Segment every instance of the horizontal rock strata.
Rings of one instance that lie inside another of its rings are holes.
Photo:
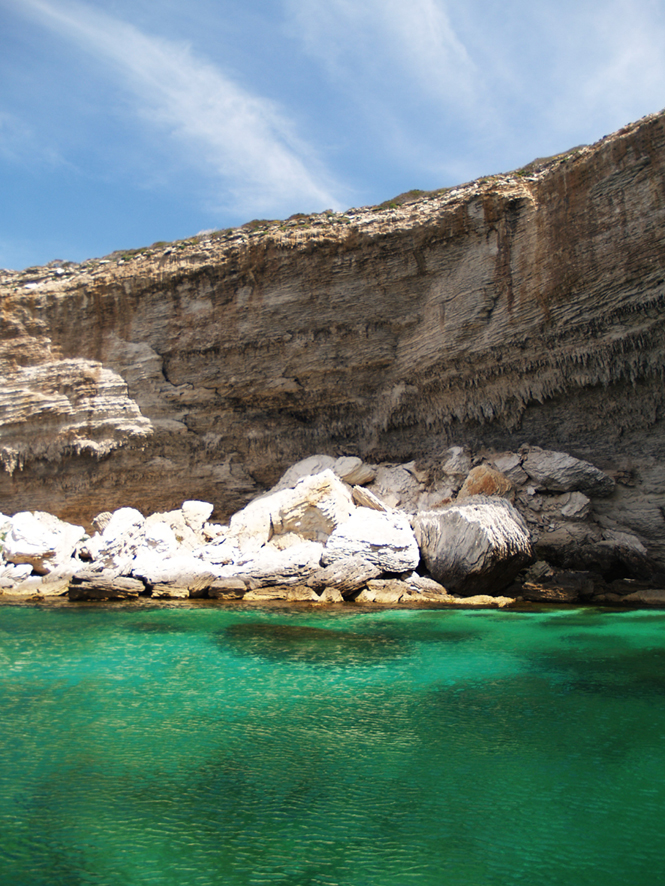
[[[601,469],[610,479],[603,488],[574,480],[581,495],[600,498],[595,510],[606,530],[629,531],[665,569],[665,442],[663,410],[665,271],[665,118],[659,113],[598,142],[510,174],[494,176],[393,207],[372,207],[255,225],[74,265],[65,262],[0,275],[2,322],[0,338],[0,511],[47,511],[85,528],[99,511],[131,506],[145,513],[174,511],[186,499],[212,501],[219,521],[274,484],[286,467],[315,452],[330,460],[361,458],[370,473],[381,461],[397,464],[400,481],[376,475],[377,488],[392,485],[387,506],[441,507],[458,493],[469,465],[421,502],[414,502],[413,472],[439,469],[450,446],[516,452],[522,443],[568,454]],[[569,490],[526,461],[518,469],[531,474],[535,497]],[[510,466],[492,466],[511,479]]]

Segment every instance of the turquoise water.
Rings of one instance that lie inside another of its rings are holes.
[[[5,886],[71,886],[119,884],[338,886],[478,886],[516,884],[586,884],[647,886],[665,882],[665,613],[575,610],[529,613],[474,611],[328,611],[222,608],[186,604],[170,606],[0,607],[0,882]]]

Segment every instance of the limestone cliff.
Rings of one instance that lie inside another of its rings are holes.
[[[410,202],[262,223],[76,265],[59,262],[21,272],[1,272],[0,395],[0,512],[39,508],[82,522],[102,510],[133,504],[145,513],[179,506],[185,498],[214,501],[220,519],[277,479],[287,465],[311,453],[358,454],[368,461],[421,459],[433,463],[450,444],[515,449],[523,442],[572,453],[602,467],[617,479],[616,493],[596,506],[609,522],[635,530],[655,556],[665,563],[665,428],[663,421],[665,266],[665,113],[646,118],[597,143],[513,172],[415,198]]]

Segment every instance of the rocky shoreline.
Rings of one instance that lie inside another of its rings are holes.
[[[315,455],[293,465],[269,492],[254,499],[224,525],[210,521],[215,504],[188,500],[179,509],[147,516],[130,506],[99,514],[88,527],[78,526],[39,510],[0,517],[0,601],[11,602],[63,597],[71,601],[211,599],[255,604],[276,601],[315,604],[437,605],[506,607],[526,602],[626,606],[665,606],[665,577],[637,535],[608,517],[603,503],[610,501],[626,478],[610,476],[591,463],[562,453],[525,445],[516,452],[473,451],[451,446],[439,460],[370,464],[355,456]]]

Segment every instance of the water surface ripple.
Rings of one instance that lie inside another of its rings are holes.
[[[665,884],[665,852],[662,834],[665,792],[665,614],[568,610],[542,612],[253,610],[184,604],[175,606],[5,607],[0,608],[0,882],[5,886],[242,886],[507,886],[513,884],[616,886]]]

